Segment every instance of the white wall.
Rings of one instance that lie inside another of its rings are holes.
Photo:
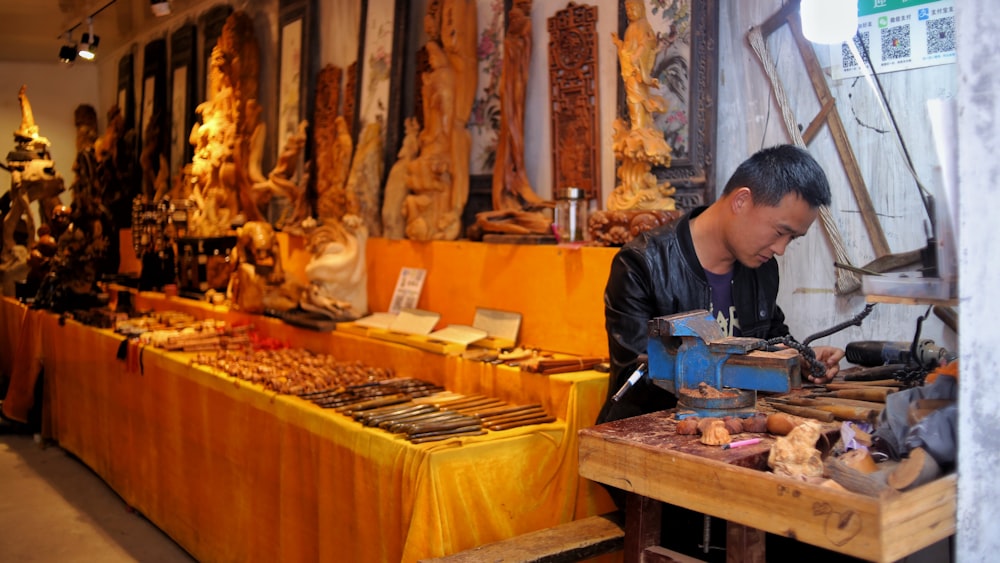
[[[959,76],[959,139],[960,225],[962,245],[960,259],[960,297],[963,309],[960,326],[962,345],[959,408],[959,478],[957,559],[961,562],[995,561],[1000,550],[1000,505],[995,471],[1000,464],[1000,436],[997,432],[1000,416],[997,402],[1000,394],[1000,348],[997,344],[996,318],[1000,317],[1000,306],[996,297],[996,280],[1000,278],[1000,264],[997,247],[991,247],[996,238],[996,203],[998,196],[997,179],[1000,175],[1000,106],[997,101],[1000,90],[1000,65],[995,42],[981,39],[1000,35],[1000,16],[991,0],[972,0],[957,8]]]

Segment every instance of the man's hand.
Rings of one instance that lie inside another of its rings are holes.
[[[839,348],[828,346],[817,346],[813,347],[817,360],[827,366],[827,370],[823,376],[809,375],[808,377],[809,381],[817,385],[824,384],[831,381],[839,371],[839,361],[845,357],[845,351]]]

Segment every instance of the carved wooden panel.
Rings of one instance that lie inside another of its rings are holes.
[[[596,31],[597,7],[571,3],[548,20],[550,101],[552,112],[552,128],[553,188],[576,186],[583,189],[589,198],[600,200],[600,163],[599,152],[601,145],[597,111],[599,100],[596,78],[598,73],[597,35]]]

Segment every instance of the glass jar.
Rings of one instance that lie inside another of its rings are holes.
[[[554,222],[559,242],[580,242],[587,239],[587,224],[588,200],[585,192],[582,188],[574,187],[566,187],[555,190],[556,205],[554,215]]]

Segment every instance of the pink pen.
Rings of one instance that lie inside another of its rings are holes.
[[[732,449],[757,444],[761,442],[761,438],[752,438],[750,439],[742,440],[729,443],[722,446],[722,449]]]

